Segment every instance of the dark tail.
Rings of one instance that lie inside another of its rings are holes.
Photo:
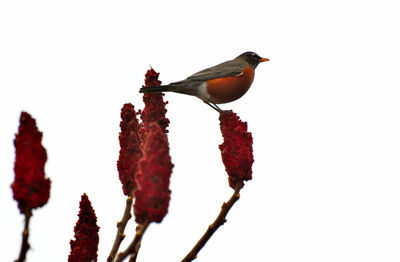
[[[143,87],[138,91],[141,93],[152,93],[167,92],[176,91],[174,86],[168,85],[163,85],[165,86],[159,86]]]

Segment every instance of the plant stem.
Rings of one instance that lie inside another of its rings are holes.
[[[140,240],[136,246],[136,251],[132,254],[131,255],[129,259],[129,262],[136,262],[137,256],[141,245],[141,241]]]
[[[29,241],[28,243],[29,233],[29,224],[32,214],[31,210],[29,210],[24,212],[25,218],[24,231],[23,229],[22,240],[21,248],[20,252],[19,257],[15,262],[24,262],[26,257],[27,251],[29,250],[30,246]]]
[[[118,251],[121,243],[125,237],[124,231],[129,220],[132,216],[131,211],[133,201],[132,197],[132,193],[131,195],[129,195],[126,201],[126,204],[123,216],[120,222],[117,223],[117,231],[113,246],[107,259],[107,262],[113,262],[115,258]]]
[[[197,258],[197,256],[198,252],[202,249],[218,228],[226,222],[226,216],[234,204],[239,198],[240,196],[239,192],[243,186],[243,182],[237,182],[237,184],[234,192],[230,199],[229,198],[228,202],[224,202],[221,208],[221,210],[219,214],[213,223],[211,224],[203,235],[193,248],[186,256],[182,261],[183,262],[188,262],[193,260]]]
[[[149,221],[145,221],[145,223],[136,227],[136,233],[135,237],[131,243],[125,251],[119,253],[115,261],[115,262],[119,262],[123,261],[126,257],[130,255],[132,256],[136,256],[139,250],[140,245],[142,237],[146,230],[149,225]]]

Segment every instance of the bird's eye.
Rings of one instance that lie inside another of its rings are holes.
[[[252,53],[252,58],[256,60],[260,59],[259,58],[259,57],[256,53]]]

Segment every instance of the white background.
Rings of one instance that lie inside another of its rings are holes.
[[[97,215],[100,228],[99,261],[104,261],[113,243],[117,222],[121,217],[125,202],[116,168],[119,150],[118,138],[121,106],[130,101],[138,109],[144,107],[138,90],[143,83],[145,73],[151,64],[165,84],[182,79],[197,71],[235,57],[243,52],[252,50],[272,61],[259,65],[252,88],[242,99],[220,107],[234,110],[248,125],[254,139],[253,180],[247,183],[242,191],[241,198],[228,215],[228,222],[220,228],[199,255],[198,261],[400,261],[400,161],[400,90],[400,21],[398,1],[212,1],[0,1],[0,232],[1,261],[13,261],[19,252],[23,220],[12,197],[14,151],[13,142],[21,111],[28,111],[37,121],[48,156],[46,175],[51,178],[51,198],[46,206],[35,211],[31,224],[31,248],[27,261],[67,261],[81,194],[87,192]],[[175,165],[171,182],[172,197],[168,214],[161,224],[152,224],[144,237],[138,261],[181,261],[219,212],[220,206],[231,194],[218,147],[222,141],[216,112],[195,98],[177,94],[167,94],[168,106],[170,153]],[[131,239],[134,228],[132,222],[127,231],[127,240]]]

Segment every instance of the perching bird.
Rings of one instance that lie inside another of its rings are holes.
[[[228,103],[236,100],[243,96],[250,87],[254,79],[255,69],[261,62],[269,61],[269,59],[260,57],[259,55],[253,52],[245,52],[234,59],[219,64],[196,73],[183,80],[166,85],[158,86],[144,87],[140,89],[140,93],[171,92],[180,93],[195,96],[203,101],[219,112],[223,111],[216,105],[219,104]]]

